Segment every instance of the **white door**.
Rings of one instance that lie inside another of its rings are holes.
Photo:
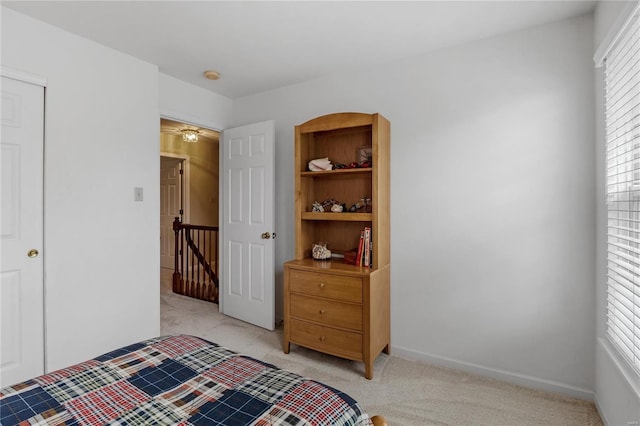
[[[0,388],[44,373],[44,316],[43,283],[43,139],[44,113],[44,87],[8,78],[2,76],[1,97],[1,184],[0,303],[1,313]]]
[[[221,172],[222,180],[221,248],[222,256],[221,274],[220,309],[225,314],[270,330],[275,329],[274,249],[274,121],[267,121],[224,131],[222,138]]]
[[[176,216],[182,218],[182,159],[162,156],[161,158],[160,179],[160,235],[161,267],[173,270],[175,266],[175,234],[173,230],[173,222]]]

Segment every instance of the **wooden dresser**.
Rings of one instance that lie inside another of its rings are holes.
[[[296,183],[296,258],[284,264],[284,330],[283,351],[289,353],[291,343],[337,356],[363,362],[365,366],[365,378],[372,379],[374,359],[383,351],[389,353],[390,337],[389,162],[389,122],[378,114],[340,113],[316,118],[296,127]],[[341,259],[315,260],[310,256],[313,242],[325,241],[332,252],[341,254],[358,246],[361,230],[365,227],[370,228],[372,236],[371,267],[347,264]],[[362,167],[313,172],[308,170],[307,164],[311,159],[328,157],[331,161],[347,164],[355,161],[362,147],[371,147],[372,161]],[[365,195],[372,198],[371,208],[350,212],[317,212],[312,210],[312,204],[333,197],[350,205]]]
[[[358,268],[355,272],[353,266],[344,264],[339,261],[327,262],[304,259],[285,263],[285,319],[284,353],[289,353],[290,343],[295,343],[305,347],[341,357],[363,362],[365,366],[365,377],[369,379],[373,378],[373,363],[377,355],[382,351],[389,353],[389,267],[378,269],[373,273],[366,268]],[[331,263],[331,267],[328,272],[324,266]]]

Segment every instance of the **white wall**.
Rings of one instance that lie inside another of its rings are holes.
[[[50,371],[87,359],[117,347],[159,334],[159,145],[158,68],[2,7],[2,65],[46,78],[45,169],[45,266],[47,366]],[[144,202],[133,202],[134,187],[144,187]]]
[[[393,353],[433,361],[529,385],[586,398],[593,398],[595,329],[595,270],[594,111],[592,19],[589,15],[392,63],[364,72],[338,75],[235,100],[232,118],[235,125],[270,119],[276,120],[276,229],[278,233],[276,259],[280,276],[283,262],[293,257],[293,126],[316,116],[339,111],[380,112],[391,120],[392,293],[391,297]]]
[[[159,107],[161,116],[215,130],[223,130],[229,127],[231,111],[232,100],[228,98],[206,90],[164,74],[160,74],[159,79],[160,86]]]
[[[625,367],[625,363],[606,338],[606,233],[607,217],[605,200],[606,182],[605,169],[606,165],[605,150],[606,142],[604,132],[605,117],[604,112],[604,68],[598,68],[595,73],[596,141],[597,236],[596,275],[597,290],[596,295],[596,344],[595,385],[596,401],[599,412],[606,424],[615,425],[640,424],[640,384],[636,373]],[[615,34],[637,1],[628,2],[599,2],[594,15],[594,50],[609,44],[609,38]]]

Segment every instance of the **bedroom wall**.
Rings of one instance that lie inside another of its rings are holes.
[[[637,374],[629,368],[609,342],[606,336],[606,236],[607,216],[605,196],[606,190],[606,158],[605,153],[606,142],[604,130],[605,117],[604,112],[604,67],[595,69],[596,146],[597,231],[596,278],[596,324],[595,393],[598,410],[605,423],[611,425],[627,425],[640,423],[640,382]],[[609,45],[611,37],[615,35],[632,10],[638,3],[637,1],[599,2],[594,14],[594,51]]]
[[[594,388],[595,306],[594,258],[595,252],[594,88],[592,15],[588,15],[391,63],[383,63],[369,71],[340,73],[330,77],[234,100],[233,126],[274,118],[276,125],[276,213],[278,286],[282,286],[282,263],[293,257],[293,126],[323,114],[342,111],[379,112],[391,120],[392,341],[393,353],[475,372],[527,385],[590,399]]]
[[[195,124],[199,126],[215,130],[222,130],[229,127],[231,120],[231,112],[232,100],[224,96],[214,93],[164,74],[160,73],[159,78],[159,108],[161,116],[182,122]]]
[[[2,65],[46,78],[45,169],[45,238],[44,258],[45,266],[47,369],[52,370],[96,356],[111,349],[159,334],[159,147],[158,74],[157,67],[1,7]],[[134,187],[144,187],[144,202],[133,202]]]

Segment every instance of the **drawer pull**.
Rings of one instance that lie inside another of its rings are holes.
[[[322,309],[320,309],[319,312],[320,315],[324,315],[326,312],[326,310]]]
[[[324,342],[326,339],[326,337],[324,336],[322,336],[318,339],[322,342]]]
[[[321,288],[323,288],[327,285],[324,283],[325,282],[319,284],[320,289]]]

